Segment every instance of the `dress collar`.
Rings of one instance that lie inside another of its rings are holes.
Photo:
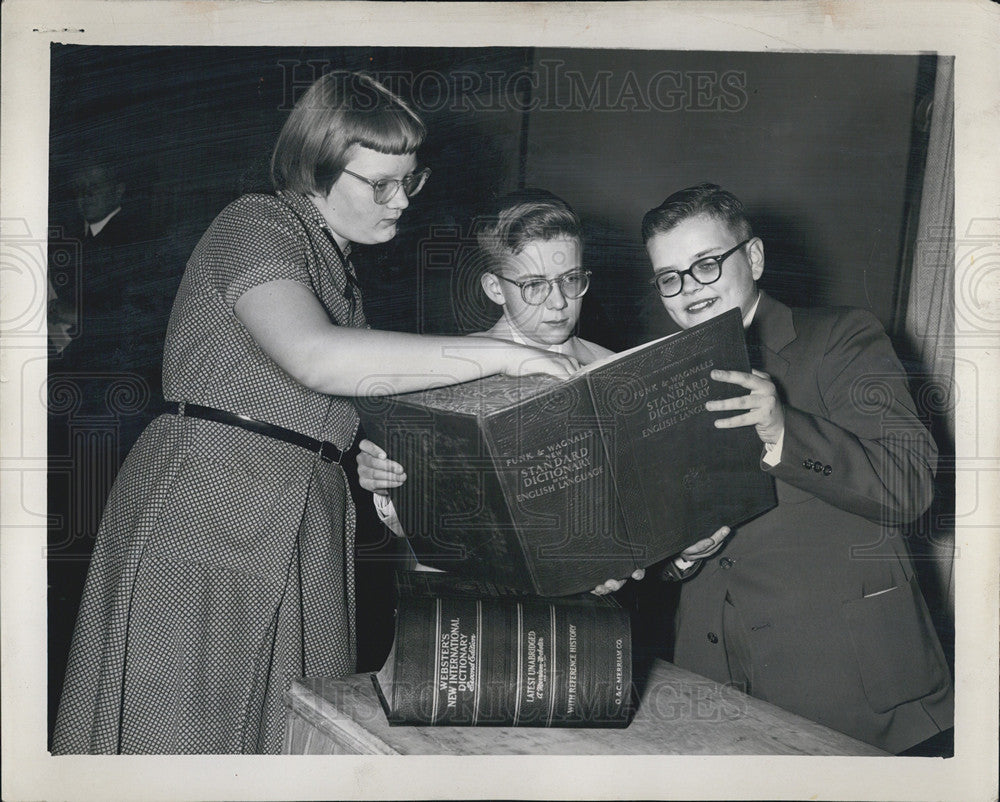
[[[334,233],[320,211],[307,195],[290,190],[281,190],[276,194],[288,204],[299,217],[314,224],[325,232],[336,249],[342,256],[345,262],[352,252],[352,243],[348,241],[342,249],[337,242]]]

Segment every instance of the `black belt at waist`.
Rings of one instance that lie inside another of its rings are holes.
[[[167,403],[167,412],[183,416],[213,421],[237,427],[303,448],[318,454],[323,461],[330,463],[340,463],[344,452],[328,441],[321,441],[292,430],[226,411],[186,402],[174,403]]]

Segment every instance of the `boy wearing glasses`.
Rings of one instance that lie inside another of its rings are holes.
[[[676,323],[686,329],[735,307],[742,310],[754,372],[713,371],[712,378],[748,390],[750,394],[706,404],[709,411],[731,413],[717,418],[716,427],[754,426],[763,445],[761,467],[776,479],[778,507],[737,529],[712,560],[675,560],[666,574],[684,581],[678,612],[675,663],[720,682],[733,682],[752,695],[897,754],[952,726],[953,698],[948,669],[897,526],[921,516],[931,502],[937,452],[907,390],[905,375],[877,318],[863,310],[790,309],[757,289],[764,267],[763,242],[754,236],[740,200],[715,185],[704,184],[675,193],[643,218],[642,233],[663,305]]]
[[[573,335],[582,307],[582,299],[589,287],[590,272],[582,268],[582,224],[572,208],[556,195],[542,189],[525,189],[502,196],[477,233],[477,241],[480,248],[480,284],[487,297],[502,309],[501,317],[490,329],[471,335],[495,338],[569,355],[585,366],[614,352]],[[402,530],[386,491],[403,483],[406,477],[400,464],[388,459],[383,450],[369,440],[361,440],[357,462],[361,486],[374,493],[376,507],[384,523],[399,535]]]
[[[482,259],[480,284],[487,297],[502,309],[501,317],[491,328],[475,335],[511,341],[570,356],[584,366],[614,352],[573,335],[582,307],[582,299],[589,287],[590,272],[582,267],[582,225],[577,215],[567,203],[552,193],[539,189],[525,189],[502,197],[477,234]],[[388,458],[384,451],[369,440],[361,440],[357,462],[361,487],[374,492],[375,505],[384,523],[398,535],[403,533],[394,509],[386,494],[387,489],[401,485],[406,479],[402,466]],[[694,546],[684,554],[690,557],[723,538],[728,533],[726,529]],[[600,595],[620,589],[625,580],[610,579],[593,590]],[[632,576],[640,580],[645,572],[640,568]]]
[[[582,299],[588,288],[591,273],[582,267],[582,227],[578,217],[565,201],[544,190],[527,189],[504,196],[477,236],[484,263],[479,283],[487,297],[501,308],[502,315],[495,325],[479,335],[516,342],[572,356],[583,366],[613,353],[609,350],[573,335],[582,307]]]

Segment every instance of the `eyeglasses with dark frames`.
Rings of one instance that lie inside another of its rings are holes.
[[[723,262],[754,238],[750,237],[722,254],[705,257],[696,261],[686,270],[664,270],[656,273],[650,282],[654,285],[661,296],[666,298],[675,296],[681,292],[683,287],[683,276],[689,275],[700,284],[708,285],[718,281],[721,276]]]
[[[413,197],[421,191],[431,173],[430,168],[424,168],[416,172],[407,175],[401,179],[387,178],[373,180],[344,168],[342,172],[347,174],[368,184],[373,189],[375,204],[386,205],[397,193],[401,187],[408,197]]]
[[[551,293],[553,286],[558,285],[564,297],[570,299],[576,299],[584,295],[588,291],[592,271],[586,270],[574,270],[553,279],[534,278],[524,281],[520,281],[509,278],[498,273],[493,273],[496,277],[519,287],[522,298],[528,305],[539,305],[545,302]]]

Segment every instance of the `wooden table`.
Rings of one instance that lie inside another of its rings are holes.
[[[661,660],[654,661],[647,669],[636,669],[636,683],[641,699],[633,722],[625,729],[518,728],[484,727],[389,727],[368,673],[338,678],[296,680],[286,697],[288,715],[284,751],[291,754],[410,754],[414,755],[583,754],[627,755],[670,754],[731,754],[886,755],[881,750]]]

